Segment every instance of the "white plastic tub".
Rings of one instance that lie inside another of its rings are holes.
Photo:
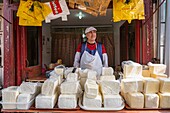
[[[34,102],[34,99],[32,99],[32,100],[26,103],[20,102],[4,102],[0,101],[0,102],[2,105],[3,109],[29,109]]]

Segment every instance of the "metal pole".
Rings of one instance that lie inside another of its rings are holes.
[[[166,74],[169,76],[170,76],[170,37],[169,33],[170,29],[170,0],[166,0],[166,23],[165,27],[166,25],[165,38],[165,63],[167,66]]]

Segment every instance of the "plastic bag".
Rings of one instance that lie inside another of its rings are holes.
[[[105,16],[106,14],[107,8],[110,2],[110,0],[103,0],[105,1],[101,0],[75,0],[77,1],[73,0],[69,0],[69,6],[72,8],[74,8],[75,3],[76,4],[78,8],[79,9],[94,16],[98,16],[100,14],[101,16]]]
[[[71,14],[70,13],[65,0],[59,0],[59,3],[61,7],[62,12],[57,14],[53,14],[52,12],[45,18],[45,22],[48,23],[52,22],[51,21],[51,20],[56,19],[61,17],[63,21],[67,21],[67,15]],[[50,2],[48,2],[44,4],[48,5],[52,10],[51,4],[50,6]]]
[[[113,18],[114,22],[117,22],[123,20],[128,20],[128,21],[130,24],[133,19],[137,19],[142,20],[140,19],[145,19],[144,12],[144,4],[143,0],[131,0],[128,2],[125,0],[113,0]]]
[[[19,18],[19,22],[20,20],[19,25],[30,26],[42,26],[41,22],[45,19],[45,18],[51,11],[51,9],[45,4],[41,3],[37,1],[28,0],[26,1],[20,0],[20,4],[18,10],[17,15],[20,19]]]

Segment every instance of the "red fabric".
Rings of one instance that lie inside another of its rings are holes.
[[[91,44],[87,43],[87,48],[89,48],[91,50],[95,50],[96,48],[95,42],[94,44]],[[77,52],[81,52],[82,43],[80,43],[77,48]],[[103,44],[102,45],[102,54],[106,53],[106,50]]]

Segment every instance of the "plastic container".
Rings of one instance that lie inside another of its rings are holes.
[[[32,100],[26,103],[20,102],[4,102],[0,101],[0,102],[2,105],[3,109],[29,109],[32,105],[33,104],[35,99],[32,99]]]

